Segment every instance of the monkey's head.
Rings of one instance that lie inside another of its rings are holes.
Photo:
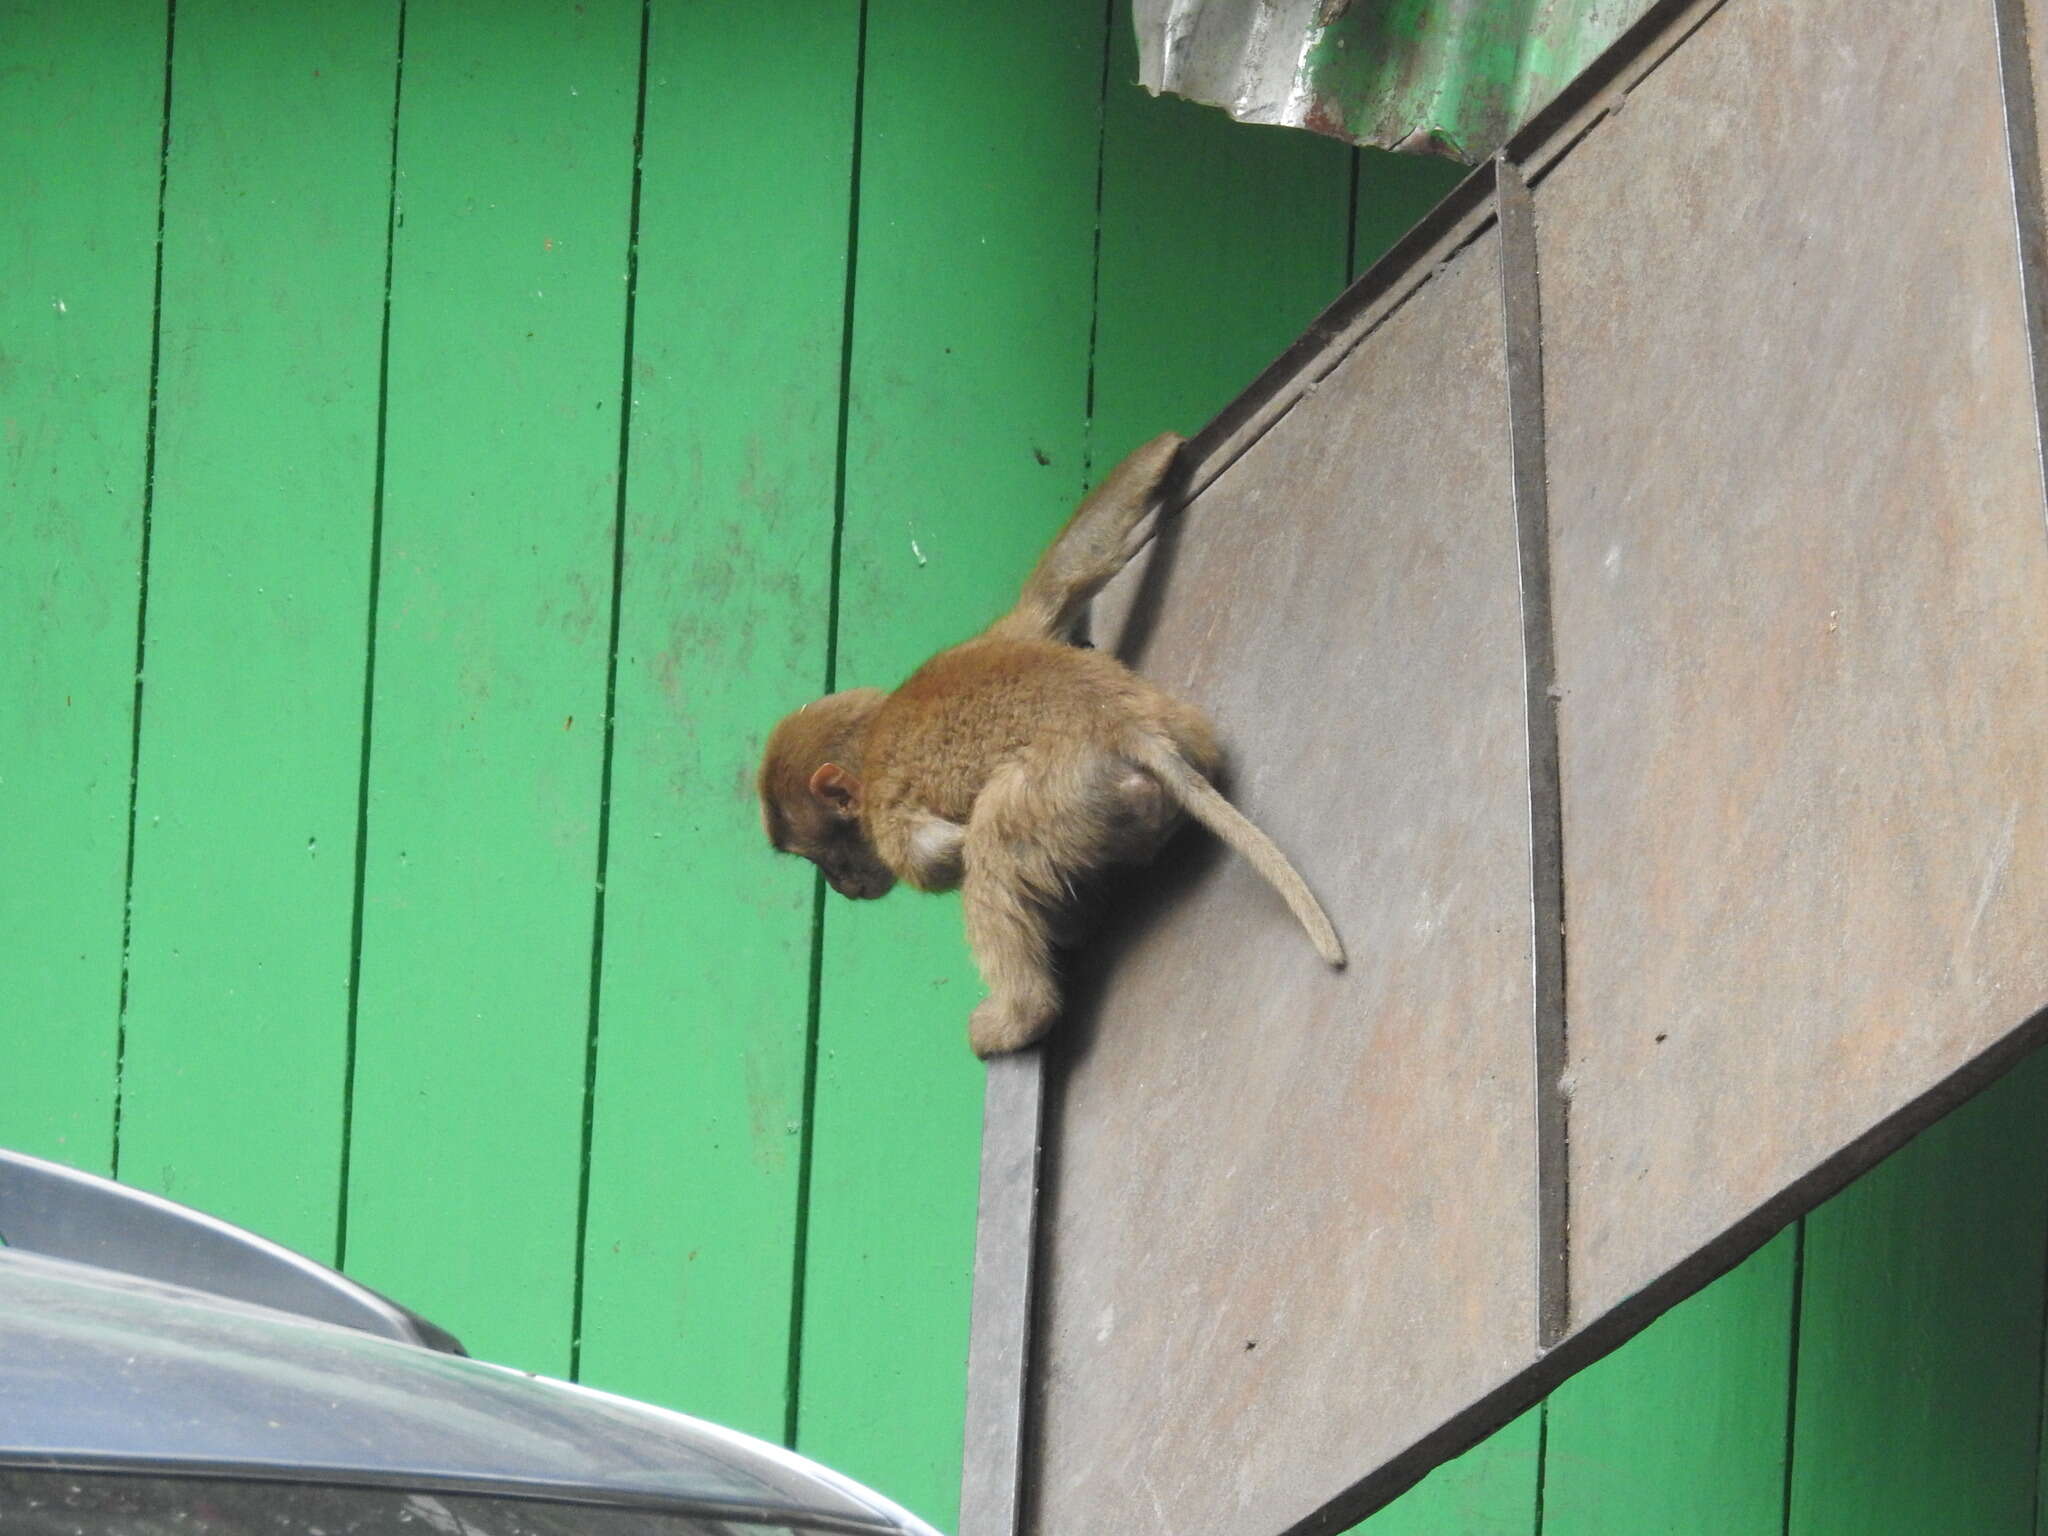
[[[814,862],[835,891],[852,899],[875,899],[887,894],[897,879],[876,854],[862,826],[861,735],[886,695],[878,689],[852,689],[825,697],[784,718],[769,735],[758,780],[763,828],[773,848]]]

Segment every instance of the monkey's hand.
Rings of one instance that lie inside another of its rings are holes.
[[[1056,1001],[1046,1000],[1034,1001],[1020,998],[991,995],[974,1009],[969,1022],[969,1042],[975,1054],[982,1059],[1019,1050],[1039,1042],[1046,1034],[1059,1014]]]

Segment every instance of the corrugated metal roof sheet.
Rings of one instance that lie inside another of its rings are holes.
[[[1133,0],[1142,84],[1155,93],[1170,92],[1223,108],[1242,121],[1296,126],[1361,144],[1440,153],[1471,162],[1484,158],[1648,8],[1650,0]]]

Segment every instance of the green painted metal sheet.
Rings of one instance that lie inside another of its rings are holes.
[[[1489,155],[1649,8],[1648,0],[1316,0],[1139,0],[1136,23],[1146,85],[1223,107],[1244,122],[1302,127],[1364,145],[1434,152],[1473,164]]]
[[[1797,1231],[1788,1229],[1731,1272],[1659,1319],[1622,1350],[1565,1383],[1549,1398],[1544,1477],[1544,1536],[1782,1536],[1789,1421],[1791,1342],[1797,1283]]]
[[[2021,1536],[2034,1530],[2042,1404],[2043,1253],[2048,1246],[2048,1055],[2038,1053],[1995,1086],[1929,1130],[1807,1219],[1788,1536],[1921,1536],[1938,1531],[1983,1536]]]
[[[0,1095],[0,1143],[104,1173],[111,1166],[150,379],[157,200],[163,126],[166,11],[160,0],[119,0],[83,7],[66,0],[10,0],[0,7],[0,206],[7,210],[0,248],[0,817],[0,997],[4,997],[6,1088]]]
[[[1472,163],[1490,154],[1649,8],[1650,0],[1385,0],[1366,0],[1343,8],[1309,45],[1306,58],[1311,125],[1364,144],[1428,146]]]
[[[586,1382],[669,1403],[776,1440],[786,1435],[816,874],[808,863],[769,857],[762,843],[751,778],[777,706],[825,687],[858,19],[854,0],[823,8],[770,55],[760,52],[747,7],[659,2],[652,15],[634,344],[633,395],[595,1109],[579,1373]]]
[[[121,1152],[123,1176],[331,1260],[338,1202],[391,131],[398,19],[396,0],[355,0],[302,15],[254,0],[183,0],[176,26],[147,654],[138,780]]]
[[[374,669],[362,953],[345,1258],[351,1271],[429,1313],[459,1321],[464,1340],[479,1354],[559,1375],[568,1371],[580,1182],[610,614],[640,7],[629,0],[508,11],[485,0],[428,0],[408,6],[400,119],[384,507]]]

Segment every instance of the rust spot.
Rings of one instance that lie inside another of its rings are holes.
[[[573,727],[574,719],[573,713],[565,718],[564,728],[565,732],[569,730]]]
[[[1342,103],[1318,94],[1313,101],[1303,121],[1303,126],[1314,132],[1335,138],[1348,138]]]

